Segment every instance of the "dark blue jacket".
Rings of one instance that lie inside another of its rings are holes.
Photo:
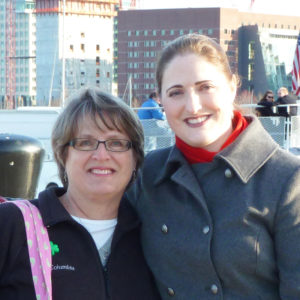
[[[118,222],[114,234],[111,247],[111,254],[108,260],[106,270],[102,266],[96,245],[87,230],[73,219],[61,204],[58,197],[66,191],[61,188],[52,188],[41,192],[38,199],[32,202],[39,207],[44,223],[48,230],[50,240],[59,247],[59,251],[52,256],[52,286],[54,300],[64,300],[68,299],[77,300],[154,300],[159,299],[150,273],[144,259],[139,239],[139,220],[128,202],[122,199],[118,215]],[[22,215],[18,208],[11,204],[5,203],[0,205],[0,299],[11,300],[35,300],[35,295],[29,261],[24,223]]]

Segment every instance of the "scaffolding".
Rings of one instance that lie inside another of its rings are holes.
[[[120,0],[65,0],[65,15],[71,14],[80,15],[89,15],[105,17],[115,17],[117,14],[116,10],[116,6],[119,5]],[[36,0],[36,8],[35,13],[40,14],[63,13],[64,8],[63,5],[64,0]]]
[[[16,53],[16,34],[15,36],[16,30],[16,0],[6,1],[5,14],[6,19],[5,25],[6,23],[5,32],[5,68],[6,90],[5,92],[6,96],[6,108],[10,109],[14,108],[14,100],[16,89],[16,59],[15,61]]]

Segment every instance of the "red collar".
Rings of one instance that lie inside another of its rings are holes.
[[[178,137],[176,135],[176,145],[177,147],[182,153],[185,157],[189,163],[194,164],[192,163],[210,162],[212,161],[214,157],[218,152],[211,152],[204,149],[200,148],[193,147],[187,144]],[[247,121],[246,120],[239,111],[234,111],[233,127],[234,129],[219,151],[220,151],[232,143],[239,135],[248,125]]]

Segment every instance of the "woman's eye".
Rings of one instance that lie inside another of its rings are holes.
[[[171,97],[173,97],[183,94],[183,92],[179,90],[174,90],[176,91],[170,91],[168,96]]]
[[[215,87],[212,85],[204,85],[199,88],[202,90],[208,91],[213,89]]]
[[[79,146],[90,146],[92,143],[92,141],[87,139],[85,140],[81,140],[79,144]]]
[[[114,147],[119,147],[123,145],[122,141],[114,140],[115,141],[110,141],[110,145]]]

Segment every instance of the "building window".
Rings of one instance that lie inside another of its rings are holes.
[[[174,35],[174,30],[172,30],[174,29],[170,30],[170,35]]]
[[[96,69],[96,77],[100,77],[100,70],[98,69]]]
[[[128,36],[131,36],[131,31],[129,29],[128,34]]]
[[[98,56],[96,56],[96,65],[100,65],[100,57]]]
[[[99,52],[100,52],[100,45],[98,44],[96,44],[96,51]]]
[[[254,64],[252,63],[248,65],[248,81],[253,81],[254,69]]]
[[[139,36],[139,32],[140,34],[139,30],[136,30],[136,36]]]
[[[152,32],[153,36],[156,36],[157,34],[156,30],[153,30]]]
[[[195,31],[193,29],[189,29],[189,33],[193,33]]]
[[[227,34],[228,32],[228,30],[226,29],[224,29],[224,33]]]
[[[248,59],[250,60],[254,59],[255,51],[254,46],[255,48],[255,42],[253,41],[251,41],[248,46]]]
[[[70,45],[70,51],[73,52],[74,50],[74,46],[72,45]]]
[[[81,37],[84,38],[85,37],[85,33],[83,32],[81,32]]]
[[[110,76],[110,72],[107,72],[106,75],[107,78],[111,77]]]
[[[81,44],[81,46],[80,47],[83,52],[85,51],[85,44]]]
[[[165,34],[166,33],[164,29],[161,30],[161,35],[164,36]]]
[[[179,35],[183,35],[184,34],[184,30],[182,29],[179,31]]]
[[[145,47],[149,47],[149,41],[144,41],[144,45]]]
[[[213,29],[208,29],[208,35],[213,35]]]
[[[232,29],[231,32],[231,34],[234,34],[235,32],[236,31]]]
[[[144,30],[144,36],[148,36],[148,30]]]
[[[201,29],[199,29],[198,32],[199,34],[203,34],[203,30]]]

